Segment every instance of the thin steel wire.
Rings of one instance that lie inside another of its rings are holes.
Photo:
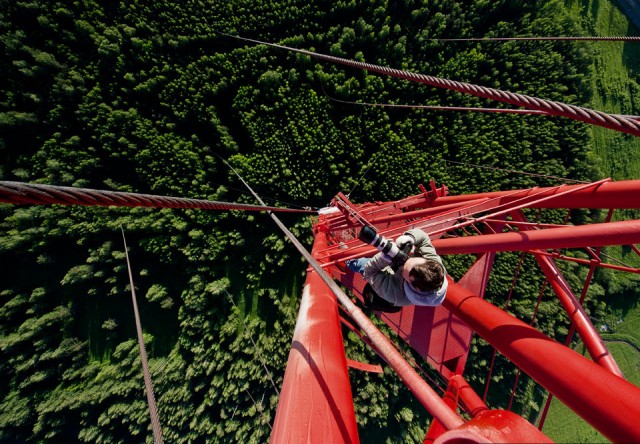
[[[581,183],[586,184],[590,182],[573,179],[570,179],[557,176],[540,174],[527,172],[516,170],[506,169],[475,164],[442,159],[444,162],[454,164],[468,166],[485,169],[505,172],[531,176],[535,177],[539,177],[553,179],[565,182]]]
[[[275,383],[271,373],[266,365],[262,355],[259,351],[251,333],[248,327],[243,318],[239,316],[244,328],[248,335],[254,348],[256,354],[269,378],[274,389],[278,397],[281,395]],[[227,295],[230,301],[234,308],[238,309],[230,293],[225,289],[223,290]]]
[[[634,36],[559,36],[555,37],[549,36],[540,36],[536,37],[492,37],[470,38],[434,38],[429,40],[444,42],[479,42],[502,41],[627,41],[636,42],[640,41],[640,37]]]
[[[425,105],[396,104],[386,103],[361,102],[347,101],[334,98],[325,93],[325,95],[331,100],[340,103],[354,105],[378,107],[414,109],[438,110],[447,111],[458,111],[481,112],[488,112],[510,114],[548,115],[549,113],[537,110],[517,109],[494,108],[478,107],[467,107],[447,106]]]
[[[134,315],[136,326],[137,337],[141,359],[147,400],[150,413],[153,435],[155,444],[163,444],[163,437],[156,404],[153,388],[153,384],[151,378],[143,336],[139,312],[137,302],[132,272],[124,230],[121,226],[129,278],[131,290],[132,302],[134,310]]]

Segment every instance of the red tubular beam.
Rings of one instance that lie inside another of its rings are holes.
[[[547,229],[464,237],[433,239],[432,242],[439,254],[472,254],[489,252],[512,251],[523,251],[537,249],[553,249],[591,247],[614,245],[630,245],[640,243],[640,220],[625,221]],[[336,261],[341,261],[357,257],[372,256],[377,251],[368,244],[343,250],[332,250],[330,254],[325,256],[323,260],[327,265]],[[415,225],[420,228],[420,223]]]
[[[583,308],[573,293],[568,284],[562,276],[553,261],[548,257],[536,255],[537,261],[554,290],[567,314],[572,323],[575,327],[590,355],[594,361],[619,377],[623,377],[622,372],[604,344]]]
[[[443,305],[462,320],[499,351],[609,439],[615,442],[640,442],[640,428],[637,423],[640,416],[640,389],[627,381],[612,374],[605,369],[568,348],[554,341],[530,326],[478,297],[457,284],[451,283]]]
[[[368,221],[373,224],[402,220],[418,218],[422,218],[434,215],[440,214],[443,212],[456,209],[464,206],[484,202],[488,199],[481,199],[476,202],[462,202],[441,206],[406,212],[369,218]]]
[[[589,318],[555,263],[550,257],[535,253],[541,250],[534,250],[535,258],[552,287],[569,318],[583,341],[590,355],[595,362],[604,367],[617,376],[623,377],[622,372],[606,347]],[[513,215],[514,219],[522,221],[526,220],[525,216],[520,212]],[[533,232],[529,228],[526,232]]]
[[[359,443],[351,390],[336,299],[334,295],[315,271],[310,270],[305,284],[299,313],[295,329],[270,443]],[[324,240],[324,236],[317,235],[315,247]]]
[[[632,220],[599,224],[583,225],[549,229],[454,238],[440,239],[433,240],[433,244],[439,254],[467,254],[487,252],[510,251],[518,251],[534,249],[575,248],[590,246],[625,245],[640,243],[640,220]]]
[[[594,187],[538,203],[531,204],[530,208],[629,208],[633,209],[640,208],[640,180],[628,180],[630,181],[607,182]],[[531,194],[544,193],[537,196],[542,198],[584,186],[585,185],[569,185],[544,189],[545,188],[534,188],[516,196],[510,196],[514,191],[494,192],[455,196],[438,197],[433,203],[434,206],[445,205],[469,201],[482,198],[501,198],[501,205]]]
[[[345,303],[341,300],[351,317],[368,337],[379,354],[394,370],[418,400],[429,412],[436,419],[448,430],[461,426],[464,422],[462,418],[448,406],[438,395],[420,376],[411,365],[407,362],[384,334],[367,318],[365,314],[352,303]]]
[[[488,410],[488,406],[484,402],[461,375],[453,375],[449,382],[455,384],[459,391],[459,397],[468,413],[473,417],[474,417],[481,412]]]
[[[443,399],[446,404],[450,407],[452,411],[456,411],[457,407],[459,391],[457,386],[450,381],[445,393],[443,395]],[[447,431],[438,420],[434,419],[431,423],[424,440],[422,444],[429,444],[434,442],[436,438],[437,438]]]
[[[536,254],[548,256],[557,259],[573,262],[584,265],[594,266],[604,268],[636,274],[640,274],[640,268],[632,268],[625,266],[615,265],[607,263],[596,261],[592,259],[580,259],[564,255],[554,252],[553,253],[545,252],[539,250]]]

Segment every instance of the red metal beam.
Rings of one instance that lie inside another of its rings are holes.
[[[557,296],[569,318],[583,341],[592,359],[599,364],[618,376],[623,377],[622,373],[620,369],[603,342],[581,304],[576,297],[552,258],[538,254],[535,249],[533,252],[538,263]],[[517,220],[524,221],[526,220],[525,216],[520,212],[513,215]]]
[[[640,274],[640,268],[634,268],[627,266],[619,265],[615,265],[608,263],[601,262],[597,260],[593,259],[581,259],[561,254],[557,252],[546,252],[539,250],[536,254],[543,255],[553,258],[576,263],[593,267],[597,267],[604,268],[630,273],[636,274]]]
[[[443,305],[470,326],[479,335],[540,384],[556,396],[565,404],[609,439],[618,442],[640,442],[640,428],[637,423],[640,416],[640,388],[617,376],[568,348],[552,340],[532,327],[485,301],[458,285],[451,283]]]
[[[384,369],[379,365],[375,365],[362,362],[353,360],[347,358],[347,363],[349,367],[355,369],[368,372],[382,374]]]
[[[463,206],[467,206],[467,203],[455,203],[450,205],[434,207],[424,209],[379,216],[374,216],[369,218],[369,222],[373,224],[403,220],[421,218],[440,214],[446,211],[458,209]],[[469,202],[468,204],[477,204],[488,201],[486,199],[482,199],[475,202]]]
[[[342,442],[357,442],[357,432],[345,357],[339,326],[339,319],[335,297],[339,300],[352,319],[369,339],[382,358],[396,371],[407,387],[434,417],[448,430],[458,427],[464,423],[463,419],[449,408],[431,387],[425,382],[402,356],[386,336],[382,333],[321,268],[315,257],[327,247],[326,233],[316,232],[313,257],[305,251],[305,255],[313,269],[308,271],[307,279],[294,335],[271,439],[271,443]]]
[[[433,244],[439,254],[467,254],[504,251],[518,251],[538,249],[576,248],[589,246],[626,245],[640,243],[640,220],[633,220],[598,224],[585,225],[530,231],[505,233],[433,240]]]
[[[435,440],[435,444],[512,443],[553,443],[550,439],[527,421],[513,412],[502,410],[486,410],[481,412],[462,426],[456,429],[446,432]]]
[[[477,416],[482,411],[488,410],[487,406],[473,389],[469,385],[462,375],[455,375],[450,378],[450,383],[454,384],[458,389],[459,396],[467,412],[473,417]]]
[[[631,245],[640,243],[640,220],[632,220],[597,224],[574,226],[569,226],[539,230],[524,231],[452,238],[433,239],[432,243],[440,255],[453,254],[474,254],[487,252],[541,250],[548,249],[575,248],[617,245]],[[355,240],[347,244],[348,248],[344,250],[332,249],[325,259],[327,265],[356,257],[370,256],[376,253],[375,248]],[[417,222],[416,227],[424,225]],[[611,266],[603,265],[609,268],[615,268]]]
[[[400,201],[380,203],[373,205],[352,206],[357,209],[369,220],[391,217],[390,221],[396,217],[391,214],[399,212],[403,208],[410,209],[412,205],[425,207],[440,208],[442,212],[457,205],[469,207],[481,200],[493,200],[492,207],[504,206],[518,202],[526,202],[528,198],[533,198],[525,205],[530,208],[640,208],[640,180],[618,182],[602,181],[592,184],[566,185],[555,187],[526,189],[522,190],[482,193],[454,196],[445,196],[427,200],[425,193],[406,198]],[[338,218],[332,223],[340,223]],[[431,214],[430,210],[424,214]]]
[[[311,270],[307,276],[284,379],[280,398],[271,437],[271,443],[305,443],[309,442],[354,443],[359,442],[352,396],[336,300],[335,296],[315,271]],[[315,245],[321,247],[326,238],[320,234],[316,238]]]
[[[387,337],[368,319],[366,315],[349,300],[344,301],[340,297],[340,302],[344,305],[351,317],[367,336],[380,356],[393,368],[408,388],[433,417],[437,419],[447,430],[458,427],[465,422],[458,414],[451,410],[432,388],[425,382],[411,365],[404,359],[400,353]]]
[[[450,381],[443,396],[444,401],[452,411],[456,411],[458,402],[459,390],[457,386]],[[434,418],[431,423],[424,440],[422,444],[429,444],[435,442],[433,441],[447,431],[438,420]]]
[[[577,191],[567,196],[536,203],[530,207],[535,208],[632,208],[640,208],[640,180],[628,180],[630,181],[606,182],[593,188]],[[524,190],[524,194],[520,194],[515,198],[512,191],[492,192],[453,196],[439,197],[433,202],[434,206],[446,205],[483,198],[500,199],[502,204],[507,203],[527,195],[543,192],[542,196],[550,196],[572,189],[581,188],[585,185],[566,185],[561,187],[539,188],[534,188],[530,190]]]
[[[622,373],[618,366],[598,334],[590,319],[577,299],[566,281],[551,258],[545,256],[535,255],[537,261],[554,290],[573,325],[574,325],[584,344],[593,360],[613,373],[620,377],[623,377]]]
[[[550,201],[563,199],[578,192],[595,188],[599,185],[607,182],[611,179],[605,179],[598,182],[582,185],[576,188],[570,188],[556,187],[558,193],[547,194],[543,191],[539,190],[534,190],[533,194],[526,194],[522,197],[511,201],[503,202],[499,199],[494,199],[499,205],[495,206],[492,213],[472,218],[452,226],[439,229],[434,228],[432,223],[428,225],[430,235],[444,232],[451,228],[460,228],[499,216],[505,215],[524,208],[540,208],[545,202]],[[521,191],[516,194],[523,194]],[[476,210],[473,214],[477,214]]]

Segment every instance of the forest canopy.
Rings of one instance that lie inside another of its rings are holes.
[[[579,35],[582,31],[566,14],[561,1],[352,0],[278,1],[34,1],[7,0],[0,11],[0,179],[255,204],[225,160],[271,205],[324,207],[338,191],[350,192],[354,202],[395,199],[419,192],[418,184],[444,183],[456,194],[558,184],[553,179],[473,167],[479,165],[589,181],[601,175],[590,159],[591,139],[585,124],[542,116],[443,112],[352,105],[346,102],[505,107],[482,99],[313,60],[309,57],[229,38],[221,32],[579,105],[589,105],[591,54],[586,44],[573,42],[444,43],[439,38]],[[183,210],[1,205],[0,210],[0,375],[0,442],[149,442],[150,427],[140,367],[120,227],[126,232],[164,436],[168,442],[266,442],[270,433],[296,315],[305,263],[264,214]],[[352,381],[362,441],[382,436],[390,442],[422,442],[429,418],[388,368],[383,377],[359,375]],[[545,305],[545,333],[566,335],[567,323],[552,303]],[[310,219],[288,215],[282,220],[307,245],[311,245]],[[377,356],[357,339],[347,335],[350,356],[373,362]],[[500,276],[491,282],[489,297],[504,295],[508,282]],[[539,283],[534,276],[523,280],[518,292],[537,295]],[[497,264],[508,276],[518,258],[507,254]],[[511,310],[528,310],[524,302]]]

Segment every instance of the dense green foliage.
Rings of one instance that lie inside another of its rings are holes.
[[[318,62],[277,49],[242,43],[217,33],[222,31],[365,61],[581,105],[591,101],[590,52],[576,42],[441,43],[437,37],[541,35],[571,35],[579,32],[559,2],[418,0],[218,1],[8,1],[0,11],[0,179],[253,203],[222,159],[226,159],[257,192],[284,205],[324,206],[338,191],[355,190],[351,197],[359,202],[400,198],[417,192],[417,185],[433,179],[458,193],[556,184],[553,180],[471,167],[475,164],[585,180],[600,176],[589,161],[590,135],[585,126],[568,120],[533,116],[446,113],[348,105],[332,100],[468,106],[490,105],[483,100]],[[39,442],[140,442],[152,439],[137,352],[120,226],[128,236],[163,432],[169,442],[265,442],[269,434],[293,328],[305,264],[265,215],[193,211],[0,205],[0,375],[0,441]],[[383,377],[354,374],[352,383],[362,441],[421,442],[429,419],[388,368]],[[509,310],[529,321],[543,280],[531,272],[519,279]],[[504,304],[519,257],[507,254],[500,256],[487,293],[499,304]],[[568,327],[558,305],[546,292],[536,322],[545,332],[563,337]],[[516,371],[502,363],[492,377],[491,404],[505,408]],[[518,410],[534,416],[538,400],[530,380],[520,378]],[[477,353],[468,375],[477,388],[485,384],[487,353]],[[289,216],[282,219],[304,243],[311,244],[310,221]],[[374,362],[377,357],[357,339],[347,335],[349,357]],[[595,284],[586,304],[594,316],[605,318],[605,308],[594,301],[603,290]],[[458,278],[468,264],[467,258],[449,258],[448,268]],[[561,221],[564,215],[551,212],[544,221]],[[473,351],[489,349],[479,340]]]

